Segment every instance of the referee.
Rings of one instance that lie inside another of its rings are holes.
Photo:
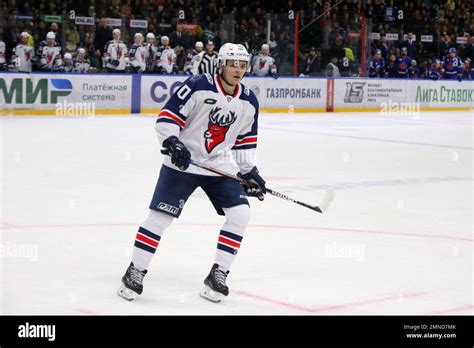
[[[206,50],[199,53],[194,60],[192,70],[192,74],[194,75],[206,73],[211,74],[216,74],[217,60],[218,56],[216,52],[213,51],[215,47],[213,41],[208,41],[206,44]]]

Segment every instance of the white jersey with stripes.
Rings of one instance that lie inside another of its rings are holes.
[[[189,77],[183,84],[170,98],[159,114],[155,128],[161,145],[166,138],[175,135],[184,143],[191,153],[191,158],[219,170],[234,174],[239,171],[244,174],[250,171],[255,164],[255,152],[257,144],[258,118],[258,102],[253,92],[241,83],[237,86],[233,96],[225,93],[219,75],[202,74]],[[190,165],[186,172],[203,175],[213,176],[217,175],[206,170]],[[179,170],[176,166],[171,163],[170,157],[166,155],[164,165]]]

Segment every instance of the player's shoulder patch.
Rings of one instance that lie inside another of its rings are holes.
[[[240,99],[246,100],[247,101],[257,109],[258,109],[259,105],[258,100],[255,94],[251,89],[246,86],[242,84],[241,84],[243,91],[240,96]]]
[[[206,80],[210,83],[209,84],[213,85],[214,83],[212,76],[208,73],[205,73],[204,76],[208,79]]]
[[[191,76],[188,80],[190,85],[191,83],[193,87],[194,91],[201,90],[211,90],[216,91],[216,88],[211,74],[199,74]]]

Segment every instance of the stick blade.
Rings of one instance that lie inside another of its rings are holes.
[[[324,193],[323,199],[319,207],[322,212],[326,212],[331,204],[335,197],[335,190],[333,189],[328,189],[330,190],[326,190],[325,195]]]

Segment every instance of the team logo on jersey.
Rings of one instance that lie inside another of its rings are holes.
[[[204,134],[205,140],[205,146],[208,153],[210,153],[218,144],[222,143],[225,139],[226,134],[230,127],[236,120],[237,116],[236,116],[235,112],[231,111],[226,115],[219,112],[223,109],[216,107],[210,111],[208,128]]]
[[[265,65],[265,61],[264,59],[260,59],[259,62],[259,69],[261,70],[263,69]]]

